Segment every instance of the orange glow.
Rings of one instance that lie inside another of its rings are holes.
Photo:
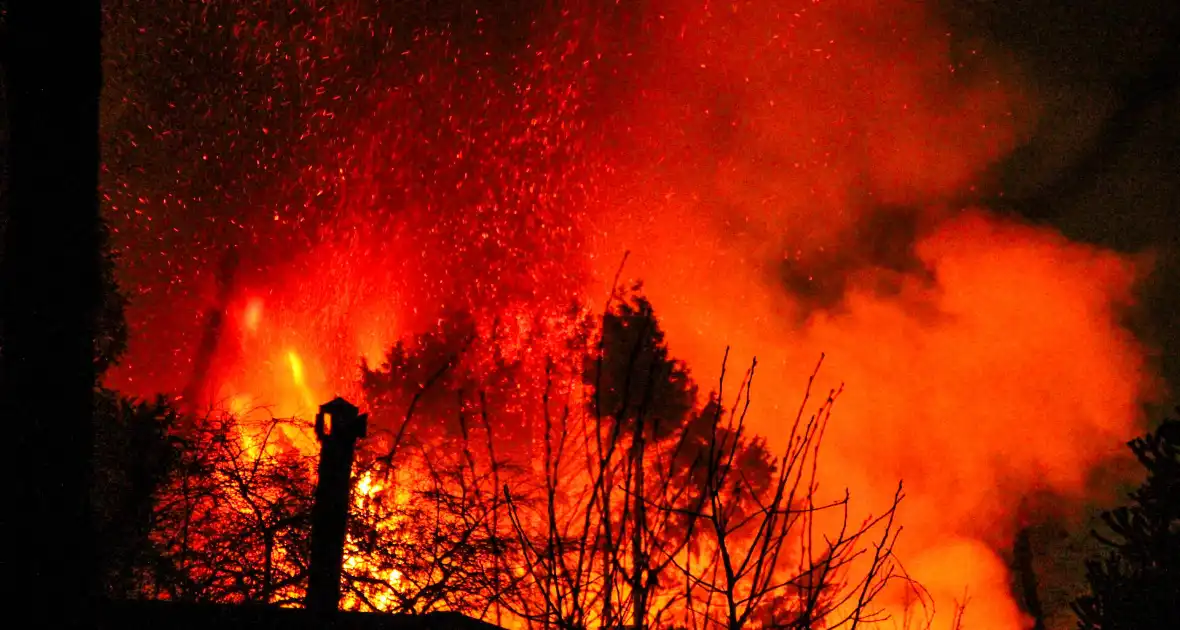
[[[388,610],[392,608],[395,595],[402,590],[402,572],[395,568],[377,568],[366,561],[365,555],[358,550],[357,542],[350,538],[346,542],[346,551],[344,569],[350,573],[362,575],[381,581],[376,585],[364,590],[369,603],[379,610]],[[372,472],[364,472],[356,481],[353,498],[355,509],[364,510],[367,502],[384,499],[391,504],[385,506],[391,510],[406,504],[411,500],[409,492],[404,488],[398,487],[390,499],[381,496],[386,489],[385,484],[375,478]],[[388,537],[399,523],[399,517],[395,516],[381,522],[377,529]],[[343,597],[341,604],[344,609],[356,609],[360,603],[358,598],[351,592]]]
[[[731,365],[758,356],[750,425],[777,449],[817,356],[827,355],[818,391],[845,385],[819,459],[821,493],[851,492],[854,508],[877,515],[901,479],[907,487],[898,552],[910,575],[929,590],[939,611],[933,629],[947,629],[955,602],[969,595],[964,628],[1018,630],[1024,626],[1003,561],[1025,505],[1044,492],[1080,502],[1093,493],[1086,480],[1140,430],[1140,404],[1157,392],[1146,352],[1120,321],[1149,265],[966,202],[987,185],[989,169],[1022,143],[1033,110],[998,50],[987,54],[952,37],[924,5],[904,0],[778,1],[655,0],[640,43],[627,40],[622,55],[588,41],[534,46],[537,69],[522,63],[508,82],[461,53],[427,73],[392,71],[351,107],[365,114],[324,142],[333,154],[305,169],[305,144],[290,180],[275,186],[274,208],[256,223],[251,253],[262,262],[239,278],[208,376],[214,399],[236,414],[265,413],[310,422],[319,404],[339,395],[365,406],[358,380],[362,360],[376,368],[397,340],[435,327],[459,309],[509,330],[501,349],[513,358],[552,350],[529,344],[530,317],[555,320],[573,302],[606,295],[625,250],[631,252],[621,282],[643,281],[675,355],[687,361],[703,391],[716,385],[726,348],[733,347]],[[201,334],[194,322],[172,356],[154,357],[153,333],[168,338],[170,327],[136,310],[142,329],[120,374],[147,396],[187,377],[189,351]],[[358,479],[357,501],[379,496],[388,489],[367,475]],[[290,440],[308,455],[319,450],[313,436],[284,426]],[[299,245],[281,257],[260,246],[276,233]],[[445,37],[423,37],[413,52],[453,51]],[[373,573],[396,591],[403,577],[395,568]],[[898,593],[886,606],[900,617],[906,601]],[[400,484],[393,502],[410,501],[409,484]]]
[[[1020,137],[1018,88],[982,64],[958,77],[945,35],[918,4],[886,1],[814,3],[792,16],[772,1],[686,11],[667,31],[676,42],[658,53],[661,76],[638,108],[651,142],[638,149],[633,173],[620,168],[618,214],[605,215],[594,253],[600,278],[609,281],[625,248],[631,252],[624,280],[641,279],[667,329],[672,352],[689,362],[699,383],[714,384],[727,345],[740,357],[758,356],[752,426],[775,445],[816,357],[827,354],[820,390],[845,384],[819,459],[822,491],[838,496],[846,486],[863,513],[881,513],[900,478],[908,490],[899,517],[905,528],[897,550],[911,575],[930,590],[938,611],[933,628],[948,628],[956,601],[969,597],[963,627],[1002,630],[1024,628],[1001,556],[1011,544],[1022,506],[1043,492],[1080,500],[1088,496],[1087,476],[1139,430],[1140,404],[1156,387],[1138,342],[1120,325],[1121,309],[1133,303],[1133,284],[1148,270],[1138,261],[982,210],[957,211],[953,201]],[[917,236],[891,235],[872,222],[883,207],[913,221]],[[787,271],[803,281],[793,290],[782,280]],[[901,619],[902,594],[888,608]],[[723,134],[715,125],[734,122]]]
[[[248,302],[244,315],[244,324],[247,331],[252,332],[257,332],[260,321],[261,321],[263,304],[261,299],[255,298]]]
[[[248,397],[241,394],[236,394],[230,397],[227,407],[230,414],[240,417],[249,413],[250,409],[250,401]]]
[[[314,409],[317,405],[317,396],[313,394],[307,386],[304,378],[302,361],[294,351],[287,351],[287,358],[290,366],[292,382],[300,395],[302,405],[306,409]]]

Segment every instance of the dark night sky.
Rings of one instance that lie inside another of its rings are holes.
[[[946,13],[953,26],[987,40],[1016,62],[1024,86],[1038,110],[1036,123],[1026,144],[1000,166],[999,179],[1005,200],[992,204],[1053,225],[1074,238],[1128,252],[1155,252],[1156,271],[1143,287],[1140,311],[1130,315],[1139,334],[1158,350],[1162,371],[1173,392],[1180,390],[1180,338],[1175,315],[1180,304],[1180,220],[1180,92],[1176,88],[1180,65],[1180,4],[1173,0],[1056,2],[1052,0],[958,0],[947,3]]]

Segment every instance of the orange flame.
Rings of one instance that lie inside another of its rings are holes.
[[[531,115],[527,134],[474,125],[455,159],[461,186],[423,192],[423,208],[370,207],[361,193],[344,200],[336,242],[329,239],[256,284],[268,288],[265,314],[258,296],[236,304],[241,333],[226,336],[216,379],[235,413],[263,404],[277,415],[308,416],[334,393],[360,400],[356,369],[361,358],[377,364],[408,322],[443,291],[487,290],[502,276],[476,275],[477,282],[455,281],[455,267],[431,258],[433,252],[453,249],[479,263],[478,245],[501,233],[568,247],[557,235],[580,234],[585,226],[542,203],[587,188],[600,212],[583,251],[525,251],[497,242],[502,257],[593,265],[595,295],[603,295],[625,248],[634,252],[626,275],[644,279],[676,355],[687,360],[704,387],[713,384],[726,346],[761,360],[754,388],[754,427],[774,442],[818,353],[827,352],[827,384],[847,383],[820,461],[823,489],[832,493],[847,486],[864,510],[877,513],[900,477],[909,488],[900,553],[912,575],[932,592],[941,612],[936,628],[950,622],[950,602],[969,594],[966,627],[1013,630],[1026,624],[1011,596],[1003,561],[1022,499],[1041,492],[1083,498],[1089,472],[1121,451],[1140,423],[1138,404],[1154,390],[1143,349],[1120,324],[1120,307],[1133,302],[1133,285],[1145,271],[1136,261],[980,210],[960,213],[957,202],[1022,138],[1023,96],[974,46],[957,47],[922,5],[901,0],[696,2],[657,0],[645,61],[628,104],[610,123],[622,136],[568,138],[566,120],[577,103],[575,88],[539,99],[552,112]],[[348,161],[350,192],[380,178],[382,129],[404,103],[390,94]],[[528,155],[575,144],[597,159],[539,162],[543,186],[502,157],[503,147],[524,146]],[[409,236],[393,248],[389,235],[364,229],[365,218],[395,214]],[[531,204],[551,210],[558,227],[515,226],[516,212]],[[891,237],[873,220],[888,207],[913,225],[913,234]],[[535,111],[534,103],[480,96],[492,116]],[[435,214],[452,197],[473,216],[436,230]],[[539,303],[555,264],[529,269]],[[506,211],[495,191],[516,186],[524,200]],[[799,274],[802,286],[785,290],[784,274]],[[821,306],[806,292],[831,293]],[[359,496],[378,492],[369,478]],[[573,185],[548,184],[568,176]]]

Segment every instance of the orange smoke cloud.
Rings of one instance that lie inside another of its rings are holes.
[[[954,207],[1020,139],[1026,103],[989,54],[948,34],[923,5],[902,0],[778,1],[655,0],[639,25],[621,37],[624,56],[600,62],[592,43],[558,35],[558,46],[541,42],[511,76],[497,78],[478,51],[455,52],[445,38],[414,52],[428,67],[368,88],[377,104],[340,139],[327,127],[323,151],[298,153],[298,184],[251,222],[254,251],[272,265],[240,279],[209,382],[241,409],[248,393],[276,406],[275,414],[309,416],[309,406],[337,394],[355,395],[358,357],[375,361],[401,334],[433,326],[444,306],[561,304],[583,288],[582,264],[590,258],[599,284],[610,282],[624,249],[633,251],[626,275],[644,280],[675,354],[689,362],[703,388],[715,384],[726,345],[739,357],[759,356],[751,424],[775,444],[819,353],[827,353],[822,386],[847,383],[821,456],[823,492],[851,489],[856,507],[879,513],[900,478],[908,486],[899,556],[911,574],[932,592],[944,628],[956,599],[969,595],[966,627],[1009,630],[1025,623],[1011,597],[1003,559],[1024,497],[1043,491],[1080,498],[1089,472],[1136,432],[1139,402],[1153,387],[1139,346],[1117,321],[1143,268],[1128,260],[980,210],[960,212]],[[324,228],[303,253],[274,252],[269,223],[303,236],[322,221]],[[165,319],[140,318],[150,329],[125,370],[132,373],[171,330]],[[141,367],[144,393],[167,388],[154,369]]]
[[[839,313],[817,315],[802,331],[801,346],[830,353],[829,374],[847,383],[839,421],[831,426],[824,465],[829,485],[849,484],[869,501],[889,491],[893,480],[903,479],[910,492],[902,517],[908,529],[900,549],[911,570],[943,606],[968,592],[973,600],[966,617],[975,627],[1014,628],[1005,571],[995,569],[994,551],[1006,551],[1028,496],[1046,492],[1077,499],[1085,497],[1087,476],[1096,464],[1120,454],[1120,445],[1137,432],[1138,406],[1149,380],[1138,344],[1118,326],[1117,305],[1127,303],[1136,273],[1134,265],[1114,255],[1070,243],[1052,233],[1000,222],[982,213],[971,213],[947,222],[917,245],[918,254],[934,275],[933,285],[908,280],[899,298],[887,301],[854,288]]]
[[[597,243],[600,277],[609,279],[623,249],[632,250],[627,276],[641,278],[669,334],[673,352],[687,360],[704,387],[715,383],[725,347],[759,359],[753,427],[775,443],[817,356],[826,352],[825,383],[846,386],[821,454],[821,481],[827,493],[849,489],[862,510],[881,512],[900,479],[907,485],[899,559],[935,598],[937,627],[949,627],[955,602],[968,597],[965,627],[1012,630],[1026,623],[1011,596],[1004,554],[1029,496],[1044,492],[1081,499],[1093,467],[1121,453],[1121,444],[1137,432],[1141,402],[1154,391],[1142,348],[1120,324],[1120,310],[1133,302],[1133,285],[1145,270],[1131,260],[980,210],[958,212],[952,206],[1021,136],[1011,112],[1022,100],[975,51],[954,41],[917,3],[884,0],[867,2],[744,2],[668,8],[657,32],[664,44],[651,54],[655,72],[628,132],[641,139],[615,203],[629,219],[606,216]]]
[[[635,199],[681,197],[676,213],[697,215],[701,221],[719,223],[730,240],[740,240],[743,249],[767,253],[776,248],[794,256],[832,245],[874,207],[902,205],[928,213],[939,209],[939,202],[964,192],[986,167],[1012,148],[1020,134],[1013,122],[1013,106],[1022,100],[980,53],[934,25],[919,3],[882,0],[863,2],[670,2],[652,33],[649,72],[635,82],[643,86],[627,121],[628,145],[641,140],[635,160],[644,173],[627,192]]]
[[[1155,386],[1138,342],[1119,325],[1120,306],[1131,303],[1133,283],[1143,270],[1119,255],[1072,243],[1057,234],[974,211],[944,221],[914,247],[929,277],[869,269],[856,273],[838,307],[799,316],[803,306],[757,271],[765,261],[711,253],[706,245],[692,251],[660,250],[636,257],[630,273],[643,278],[668,331],[673,352],[689,361],[702,385],[714,384],[725,345],[733,345],[739,356],[759,357],[752,426],[774,443],[797,401],[808,370],[822,351],[827,356],[822,382],[827,387],[845,386],[821,456],[820,480],[827,493],[850,488],[858,507],[879,514],[900,479],[906,483],[907,497],[900,514],[906,530],[897,551],[911,575],[929,589],[940,612],[938,627],[950,622],[953,602],[970,597],[965,620],[972,628],[1020,628],[1024,623],[1010,595],[1008,575],[1001,558],[1012,540],[1026,499],[1045,492],[1080,500],[1086,496],[1088,476],[1097,464],[1122,454],[1122,444],[1138,432],[1141,403]],[[882,296],[877,288],[883,277],[899,287],[894,295]]]

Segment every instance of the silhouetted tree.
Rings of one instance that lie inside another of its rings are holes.
[[[1093,534],[1110,549],[1104,556],[1087,562],[1088,593],[1075,601],[1074,610],[1079,616],[1079,630],[1130,630],[1171,629],[1180,627],[1180,419],[1167,419],[1157,430],[1130,442],[1129,447],[1147,471],[1147,479],[1131,496],[1132,504],[1104,513],[1102,519],[1112,535]]]
[[[145,567],[155,566],[159,560],[152,537],[157,526],[156,507],[180,453],[170,433],[176,429],[177,415],[162,396],[152,403],[126,398],[111,390],[99,389],[96,394],[94,476],[92,503],[94,508],[99,567],[105,594],[115,598],[136,598],[142,593],[140,580]]]
[[[372,413],[373,434],[358,461],[358,481],[346,565],[346,605],[364,609],[419,613],[447,607],[483,617],[506,614],[537,627],[665,626],[674,621],[701,627],[818,623],[842,603],[855,620],[866,615],[864,605],[890,577],[891,510],[880,518],[842,531],[829,544],[816,541],[816,562],[800,574],[802,559],[794,552],[811,520],[823,511],[847,509],[847,502],[815,506],[809,467],[831,400],[810,421],[801,417],[781,459],[771,455],[762,439],[745,435],[745,408],[725,411],[720,391],[698,406],[698,389],[684,365],[670,356],[651,304],[633,292],[616,296],[598,327],[574,312],[555,344],[543,326],[535,325],[522,337],[459,322],[397,344],[379,368],[365,368],[363,382]],[[883,532],[863,580],[848,582],[846,562],[873,528]],[[501,414],[514,415],[538,443],[530,447],[513,443],[519,434],[506,431]],[[529,363],[528,349],[547,353],[543,364]],[[740,385],[748,406],[750,375]],[[730,560],[731,572],[716,570]]]
[[[551,371],[547,373],[542,460],[544,486],[540,497],[520,496],[506,486],[507,508],[521,548],[525,580],[505,605],[531,624],[562,629],[673,627],[713,628],[772,627],[810,628],[829,623],[858,623],[875,617],[869,603],[894,575],[892,510],[856,526],[847,523],[848,500],[816,504],[813,459],[836,392],[808,419],[801,408],[781,457],[772,460],[762,440],[744,436],[753,367],[742,380],[732,410],[725,412],[721,390],[698,409],[697,389],[682,364],[670,357],[651,306],[639,295],[622,295],[607,309],[596,348],[590,351],[572,382]],[[844,526],[834,531],[813,524],[824,512],[832,511],[838,524],[842,509]],[[866,560],[854,575],[849,563],[867,549]],[[586,398],[577,404],[575,383],[585,386]],[[870,532],[881,538],[867,543]]]
[[[93,493],[104,593],[118,599],[142,598],[233,603],[253,602],[285,604],[302,601],[306,578],[311,505],[314,486],[314,460],[293,447],[283,429],[298,430],[291,420],[273,419],[245,424],[229,414],[181,415],[162,397],[150,403],[129,399],[107,390],[99,390],[96,420],[95,484]]]
[[[374,611],[420,613],[451,609],[505,624],[510,619],[538,628],[807,628],[875,619],[871,601],[893,577],[894,508],[858,524],[848,522],[848,497],[824,504],[816,500],[813,462],[837,392],[831,392],[812,415],[802,405],[777,456],[745,428],[754,372],[752,365],[727,403],[725,364],[717,392],[698,402],[698,389],[684,365],[670,355],[652,307],[641,295],[618,294],[596,327],[578,310],[562,323],[522,320],[483,328],[464,318],[393,347],[380,368],[365,368],[362,382],[372,409],[370,433],[357,455],[343,578],[343,607]],[[285,437],[307,428],[297,420],[243,421],[228,414],[178,415],[163,401],[139,404],[104,391],[103,495],[104,535],[112,541],[105,572],[111,594],[176,600],[300,604],[305,588],[314,460]],[[131,464],[118,465],[118,454],[130,450],[143,456]],[[518,444],[527,435],[537,444]]]
[[[143,584],[147,596],[177,600],[245,603],[293,604],[302,602],[309,561],[310,517],[314,491],[314,457],[303,454],[285,437],[284,428],[300,429],[294,420],[272,418],[246,425],[233,416],[221,414],[187,419],[174,434],[180,453],[156,505],[154,541],[160,561]]]
[[[502,514],[504,499],[496,490],[500,479],[519,479],[519,472],[497,460],[488,415],[460,413],[459,423],[462,439],[440,443],[416,441],[397,458],[398,472],[386,475],[380,459],[358,467],[358,491],[355,496],[345,573],[345,606],[367,610],[421,614],[443,609],[485,618],[497,616],[499,601],[516,583],[507,570],[513,563],[515,541]]]
[[[638,292],[642,288],[638,285],[625,297],[615,302],[603,317],[598,351],[584,353],[583,383],[594,388],[594,395],[589,401],[590,413],[607,417],[623,425],[622,430],[648,440],[661,440],[676,433],[688,419],[697,399],[698,392],[685,364],[669,355],[664,333],[649,301]],[[638,424],[645,424],[640,432]]]
[[[371,434],[358,455],[357,478],[361,487],[354,506],[346,566],[345,605],[362,609],[416,613],[450,609],[496,620],[503,612],[503,602],[521,581],[510,569],[519,565],[519,547],[504,510],[505,499],[498,489],[505,482],[530,495],[527,466],[511,464],[509,459],[528,462],[532,431],[530,424],[542,402],[535,369],[545,357],[534,356],[534,349],[548,347],[554,332],[540,317],[530,321],[496,322],[480,331],[471,317],[460,312],[433,330],[395,344],[379,367],[363,366],[362,383],[370,408]]]

